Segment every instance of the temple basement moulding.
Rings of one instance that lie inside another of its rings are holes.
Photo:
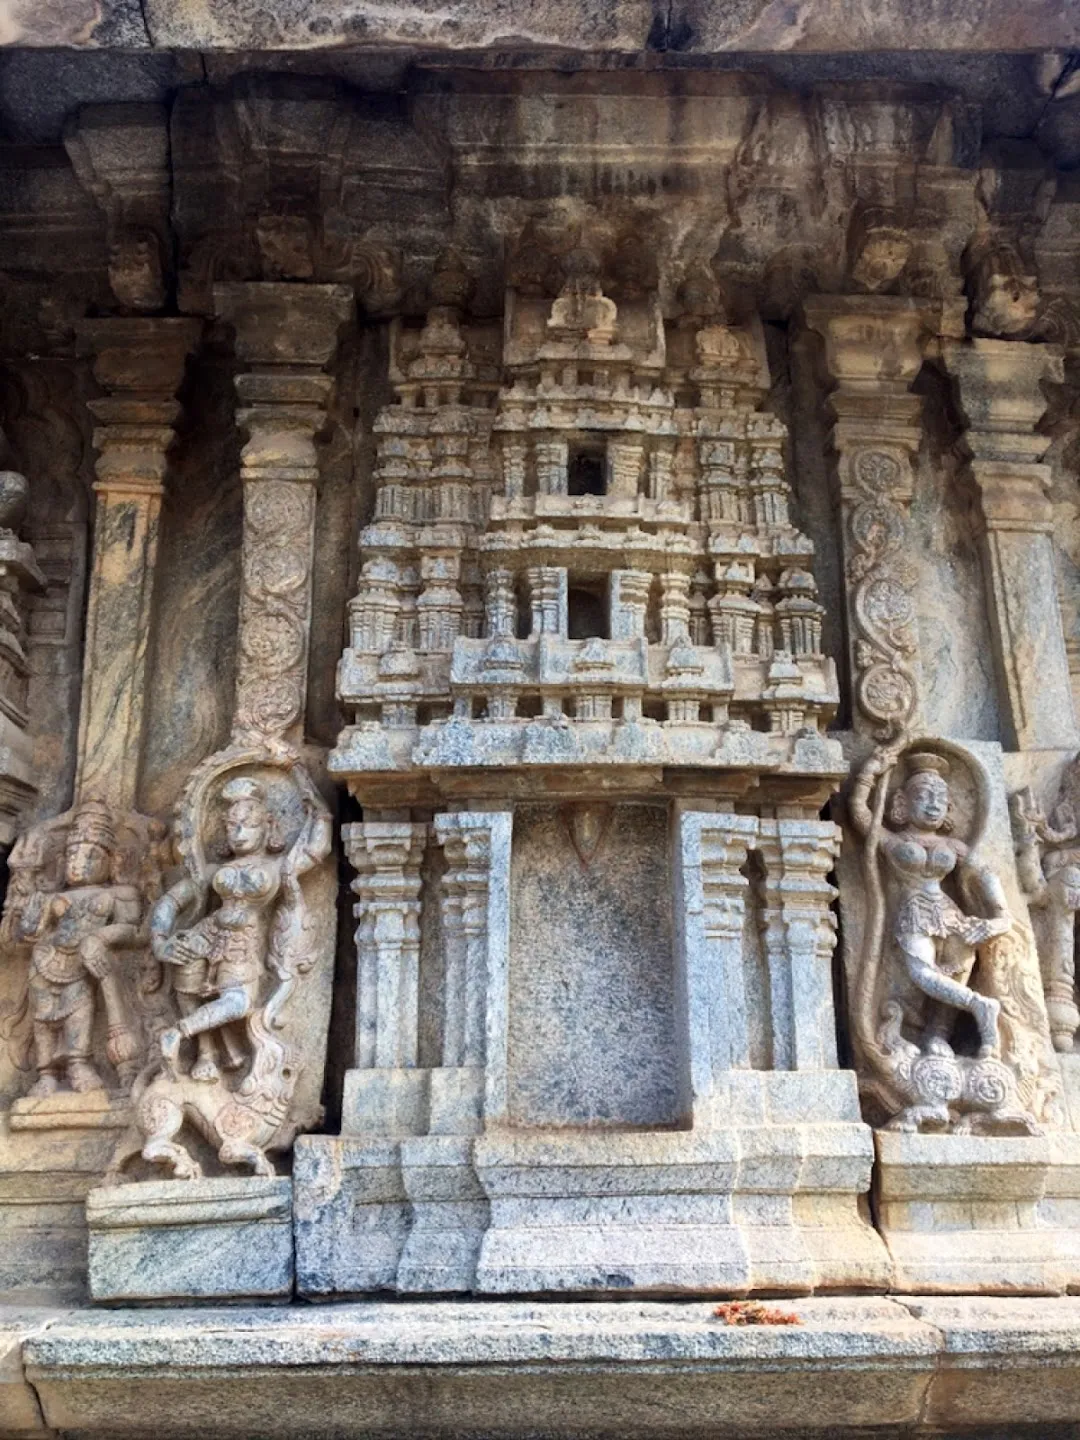
[[[0,1347],[0,1437],[763,1435],[1056,1437],[1080,1426],[1080,490],[1080,21],[1064,6],[927,7],[758,6],[546,5],[510,34],[496,7],[220,6],[14,4],[0,5]]]

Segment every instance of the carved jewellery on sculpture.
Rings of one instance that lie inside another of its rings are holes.
[[[90,798],[64,814],[32,828],[19,838],[9,858],[10,881],[0,932],[0,944],[9,961],[29,947],[29,973],[23,1012],[29,1012],[30,1063],[37,1076],[29,1093],[35,1101],[63,1090],[85,1092],[106,1088],[97,1052],[99,1019],[105,1020],[104,1056],[116,1078],[114,1088],[126,1093],[136,1076],[146,1048],[136,1001],[141,991],[140,962],[146,952],[145,915],[160,889],[160,847],[165,827],[141,815],[116,811],[102,801]],[[5,1032],[14,1044],[22,1011],[6,1023]]]
[[[994,1130],[1037,1132],[1038,1047],[1025,1032],[1037,1030],[1037,1009],[1026,996],[1017,947],[1031,942],[1030,934],[1010,915],[1000,879],[976,857],[988,813],[988,779],[978,762],[940,741],[916,741],[910,735],[874,751],[857,774],[850,797],[850,817],[864,841],[863,869],[868,909],[864,942],[853,998],[853,1027],[865,1095],[893,1129]],[[973,796],[963,840],[952,833],[950,777],[959,777]],[[971,1015],[977,1036],[972,1056],[954,1050],[959,1013]],[[902,761],[901,783],[889,785]]]
[[[1038,913],[1034,921],[1040,932],[1040,960],[1052,1041],[1058,1052],[1071,1053],[1080,1019],[1075,986],[1075,917],[1080,905],[1080,755],[1065,768],[1057,803],[1048,821],[1030,786],[1013,795],[1010,802],[1016,840],[1018,873],[1028,899]]]
[[[275,1174],[266,1152],[288,1148],[297,1132],[319,1119],[292,1103],[305,1058],[289,1031],[289,1013],[317,957],[315,922],[303,880],[331,851],[330,815],[294,751],[282,744],[222,751],[194,771],[179,802],[177,846],[186,872],[156,903],[149,924],[153,954],[170,978],[180,1017],[160,1034],[158,1050],[134,1088],[136,1135],[127,1140],[113,1163],[117,1173],[140,1151],[145,1160],[170,1167],[175,1178],[197,1178],[203,1171],[199,1161],[179,1137],[185,1122],[211,1143],[224,1165],[249,1165],[258,1176]],[[223,829],[218,858],[213,857],[214,833]]]

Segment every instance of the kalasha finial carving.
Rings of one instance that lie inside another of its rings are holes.
[[[146,950],[145,914],[160,888],[160,846],[165,827],[139,814],[117,811],[100,800],[88,799],[63,815],[32,828],[17,841],[9,859],[10,881],[0,933],[0,946],[9,961],[30,946],[26,1004],[30,1021],[31,1067],[37,1073],[28,1097],[35,1102],[60,1092],[128,1091],[138,1071],[145,1048],[139,1009],[139,962]],[[104,1056],[94,1053],[98,1015],[105,1017]]]
[[[1066,767],[1056,804],[1048,820],[1030,786],[1010,797],[1019,875],[1030,904],[1036,909],[1041,967],[1052,1040],[1058,1052],[1071,1053],[1080,1024],[1075,982],[1076,913],[1080,909],[1080,755]]]
[[[318,958],[316,929],[303,878],[327,859],[331,845],[330,815],[294,751],[283,745],[224,751],[194,771],[178,806],[178,847],[187,873],[155,904],[149,924],[153,954],[170,977],[180,1017],[161,1032],[158,1051],[134,1089],[136,1135],[126,1141],[113,1165],[116,1174],[140,1151],[145,1160],[170,1167],[175,1178],[197,1178],[202,1166],[178,1136],[186,1122],[211,1142],[224,1165],[249,1165],[257,1175],[275,1174],[266,1152],[288,1148],[297,1132],[319,1117],[292,1103],[305,1061],[300,990]]]
[[[853,995],[853,1024],[865,1092],[887,1117],[888,1129],[1037,1131],[1037,1038],[1039,1007],[1026,994],[1020,947],[1034,944],[1029,930],[1010,914],[1000,878],[976,857],[986,823],[988,778],[977,761],[939,741],[906,738],[875,750],[856,776],[850,798],[850,817],[865,843],[864,874],[868,910],[862,952]],[[971,1054],[963,1054],[956,1023],[962,1011],[972,1016],[977,1037]],[[964,837],[954,832],[953,782],[965,791]],[[900,785],[889,784],[899,768]]]

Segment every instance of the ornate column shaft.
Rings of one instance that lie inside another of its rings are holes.
[[[134,809],[141,752],[147,653],[163,482],[181,408],[176,397],[188,355],[197,343],[202,324],[196,320],[160,318],[113,318],[84,322],[79,328],[80,349],[93,356],[93,373],[105,396],[89,402],[96,421],[96,512],[85,638],[76,784],[76,797],[101,799],[121,809]]]
[[[765,903],[762,926],[769,977],[773,1070],[823,1070],[837,1067],[836,1037],[831,960],[836,941],[836,920],[829,906],[838,893],[826,879],[839,851],[839,828],[828,821],[789,819],[761,820],[758,845],[765,868]]]
[[[907,522],[914,481],[913,467],[921,439],[922,400],[909,391],[921,365],[931,318],[927,304],[900,297],[815,297],[804,306],[808,325],[824,337],[826,366],[836,386],[829,399],[834,419],[832,434],[840,502],[854,729],[894,734],[915,724],[920,708],[920,675],[912,571],[906,552],[909,542]]]
[[[244,517],[234,740],[301,739],[303,732],[311,603],[315,512],[318,471],[315,437],[324,425],[333,379],[323,371],[335,354],[339,330],[353,312],[353,293],[347,286],[264,283],[229,283],[214,286],[215,312],[235,328],[237,357],[249,367],[234,382],[241,405],[237,421],[249,436],[242,453]]]
[[[1040,463],[1052,437],[1034,433],[1048,405],[1040,382],[1063,379],[1063,359],[1060,347],[1016,341],[977,339],[944,347],[944,360],[955,382],[967,428],[964,436],[970,453],[970,471],[979,495],[983,562],[1008,748],[1074,748],[1080,740],[1073,706],[1052,539],[1054,520],[1049,496],[1050,466]]]
[[[412,1068],[418,1064],[420,909],[421,870],[428,829],[425,824],[369,821],[344,826],[343,833],[349,860],[358,873],[351,886],[358,899],[353,911],[358,922],[356,937],[358,965],[354,1065],[358,1068]]]

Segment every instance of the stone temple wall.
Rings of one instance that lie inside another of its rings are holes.
[[[0,834],[6,877],[0,939],[0,1436],[1067,1436],[1080,1426],[1080,1012],[1075,973],[1080,879],[1080,19],[1069,4],[959,6],[544,4],[528,15],[487,6],[7,4],[0,13]]]

